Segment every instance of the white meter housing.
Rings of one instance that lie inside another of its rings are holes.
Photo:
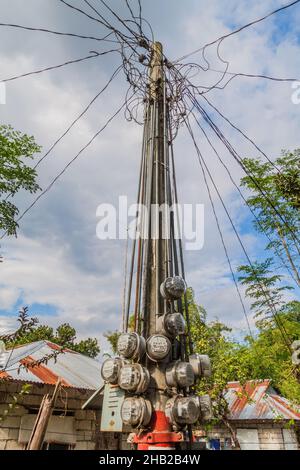
[[[149,337],[146,343],[146,352],[148,357],[153,361],[157,362],[161,361],[167,357],[168,356],[171,349],[171,343],[169,339],[165,336],[160,334],[156,334]]]
[[[200,412],[199,407],[196,403],[194,397],[184,397],[179,395],[168,400],[166,404],[165,411],[167,417],[175,429],[179,429],[184,426],[189,424],[193,424],[197,422],[199,418]]]
[[[193,369],[194,373],[197,378],[204,377],[210,377],[212,372],[211,367],[211,363],[210,359],[208,355],[201,355],[196,353],[191,355],[190,354],[189,361]]]
[[[145,399],[141,397],[131,397],[125,399],[122,405],[121,410],[121,418],[124,424],[135,428],[144,427],[148,425],[151,419],[152,411],[152,406],[150,401]]]
[[[119,337],[117,344],[117,350],[120,355],[128,359],[141,359],[145,352],[146,347],[146,343],[144,338],[136,333],[132,332],[130,333],[122,333]]]
[[[203,395],[201,396],[194,396],[192,397],[195,401],[196,404],[199,409],[200,414],[199,418],[201,422],[205,422],[210,421],[213,419],[213,415],[211,399],[209,395]]]
[[[106,382],[114,385],[118,383],[119,374],[123,361],[119,358],[107,358],[103,363],[101,369],[101,375],[105,383]]]
[[[209,421],[213,419],[213,413],[211,399],[209,395],[204,395],[199,397],[200,415],[201,420],[204,421]]]
[[[190,363],[181,361],[177,361],[169,364],[166,369],[166,382],[169,387],[174,388],[174,387],[185,388],[192,386],[194,383],[195,378],[193,369]]]
[[[124,364],[120,371],[118,383],[121,388],[129,392],[140,394],[145,392],[149,385],[150,381],[150,375],[148,370],[139,364]]]
[[[184,280],[179,276],[173,276],[175,277],[170,277],[165,279],[165,281],[161,284],[160,289],[161,294],[166,300],[170,300],[171,301],[180,299],[185,292],[186,290],[186,284]]]
[[[184,318],[182,314],[177,312],[175,313],[169,313],[162,315],[157,318],[157,330],[158,332],[171,338],[174,338],[179,335],[183,335],[185,332],[185,322]]]

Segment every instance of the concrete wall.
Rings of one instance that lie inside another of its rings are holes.
[[[46,442],[67,443],[76,450],[113,449],[117,449],[119,445],[119,437],[109,433],[106,436],[99,432],[100,426],[100,419],[99,412],[92,410],[81,410],[81,406],[90,396],[92,392],[87,390],[81,390],[64,387],[57,400],[56,405],[56,410],[59,410],[59,414],[64,420],[64,413],[67,417],[65,421],[69,421],[65,435],[63,431],[64,426],[56,425],[57,431],[55,435],[55,425],[58,421],[55,414],[50,427],[51,432],[49,432],[45,439]],[[25,449],[27,437],[23,436],[27,434],[19,432],[23,421],[26,425],[26,430],[30,436],[30,427],[33,421],[30,417],[22,420],[22,417],[28,414],[37,413],[39,407],[43,396],[47,393],[53,393],[54,386],[34,384],[29,395],[23,396],[19,405],[11,411],[5,420],[0,423],[0,450],[20,450]],[[5,381],[0,383],[0,416],[8,409],[14,395],[16,396],[21,389],[22,383]],[[73,424],[70,429],[70,422]]]
[[[256,422],[238,421],[231,424],[237,432],[238,437],[240,436],[240,442],[242,449],[273,450],[294,450],[299,449],[299,445],[295,429],[293,427],[285,428],[283,423],[262,422],[264,423]],[[221,442],[223,448],[226,439],[230,439],[231,435],[228,429],[222,426],[217,426],[210,430],[207,434],[208,439],[218,436]],[[253,439],[253,431],[257,430],[257,443],[254,435]],[[247,440],[247,430],[249,431]]]

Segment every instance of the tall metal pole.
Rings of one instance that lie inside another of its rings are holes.
[[[186,290],[181,241],[177,242],[177,231],[180,225],[177,203],[175,168],[172,147],[173,137],[172,108],[174,100],[173,92],[167,81],[162,45],[155,41],[150,50],[149,81],[145,103],[144,126],[141,167],[138,196],[138,206],[142,206],[142,211],[136,223],[136,236],[138,240],[137,260],[135,254],[136,243],[134,238],[124,330],[118,340],[117,350],[120,357],[109,359],[102,365],[102,376],[106,383],[116,385],[129,394],[123,400],[120,411],[123,423],[138,430],[132,439],[140,450],[157,449],[174,449],[176,444],[185,440],[184,429],[188,428],[190,444],[193,438],[191,425],[197,422],[202,412],[207,417],[208,397],[197,397],[193,388],[197,379],[201,377],[209,377],[210,365],[208,356],[196,354],[192,355],[192,343],[187,347],[186,337],[189,333],[188,301],[186,296],[184,314],[182,310],[182,298]],[[136,266],[135,286],[134,329],[130,332],[129,319],[131,304],[131,289]],[[175,221],[179,225],[175,231]],[[178,258],[178,245],[180,254]]]
[[[148,116],[152,116],[152,122],[144,124],[150,126],[150,135],[147,153],[147,165],[150,169],[147,182],[150,195],[148,199],[149,228],[150,235],[147,248],[148,252],[145,281],[145,297],[144,330],[146,338],[156,333],[156,325],[157,315],[164,313],[165,303],[160,293],[160,286],[169,273],[167,267],[168,261],[167,244],[163,236],[162,218],[158,210],[151,212],[151,206],[157,208],[166,202],[166,173],[167,169],[166,162],[166,144],[165,139],[166,135],[165,91],[165,80],[163,66],[163,58],[162,45],[158,42],[154,42],[152,50],[152,58],[150,67]],[[138,444],[138,449],[145,450],[145,449],[174,448],[175,442],[179,439],[178,434],[173,432],[170,424],[165,415],[165,405],[168,398],[165,391],[167,387],[165,372],[168,359],[157,363],[146,359],[146,364],[151,376],[150,386],[148,392],[148,397],[152,404],[153,412],[149,431],[136,436],[135,440]]]

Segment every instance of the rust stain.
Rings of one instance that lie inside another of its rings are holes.
[[[63,348],[55,343],[54,343],[47,341],[46,340],[46,344],[52,349],[58,351],[67,352],[75,354],[77,354],[77,352],[67,348]]]
[[[270,383],[269,379],[264,381],[249,381],[243,386],[238,382],[228,384],[228,388],[234,389],[236,394],[236,398],[232,405],[230,410],[232,415],[236,416],[237,418],[249,403],[249,401],[253,400],[257,392],[261,390],[260,396],[256,398],[255,402],[256,412],[257,415],[260,416],[268,409],[265,403],[261,403],[261,399],[264,394]]]
[[[10,378],[9,374],[8,373],[4,371],[0,371],[0,379],[6,378]]]
[[[275,401],[279,403],[279,405],[283,408],[283,412],[285,410],[287,410],[292,413],[290,414],[296,415],[299,419],[300,417],[300,413],[294,409],[278,396],[272,395],[271,394],[271,398]]]
[[[37,377],[43,382],[47,384],[56,384],[57,380],[58,380],[59,376],[57,375],[47,367],[46,366],[42,364],[38,365],[35,365],[36,362],[33,357],[29,356],[26,357],[21,360],[20,359],[20,363],[26,367],[29,371]],[[61,381],[62,385],[71,387],[71,385],[63,379],[61,379]]]

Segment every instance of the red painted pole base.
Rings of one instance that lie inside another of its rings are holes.
[[[169,421],[166,417],[165,413],[161,411],[154,411],[152,417],[150,425],[151,431],[135,435],[133,441],[135,443],[138,445],[138,450],[159,450],[174,449],[176,443],[183,441],[183,437],[182,433],[178,432],[171,431],[171,427]]]

